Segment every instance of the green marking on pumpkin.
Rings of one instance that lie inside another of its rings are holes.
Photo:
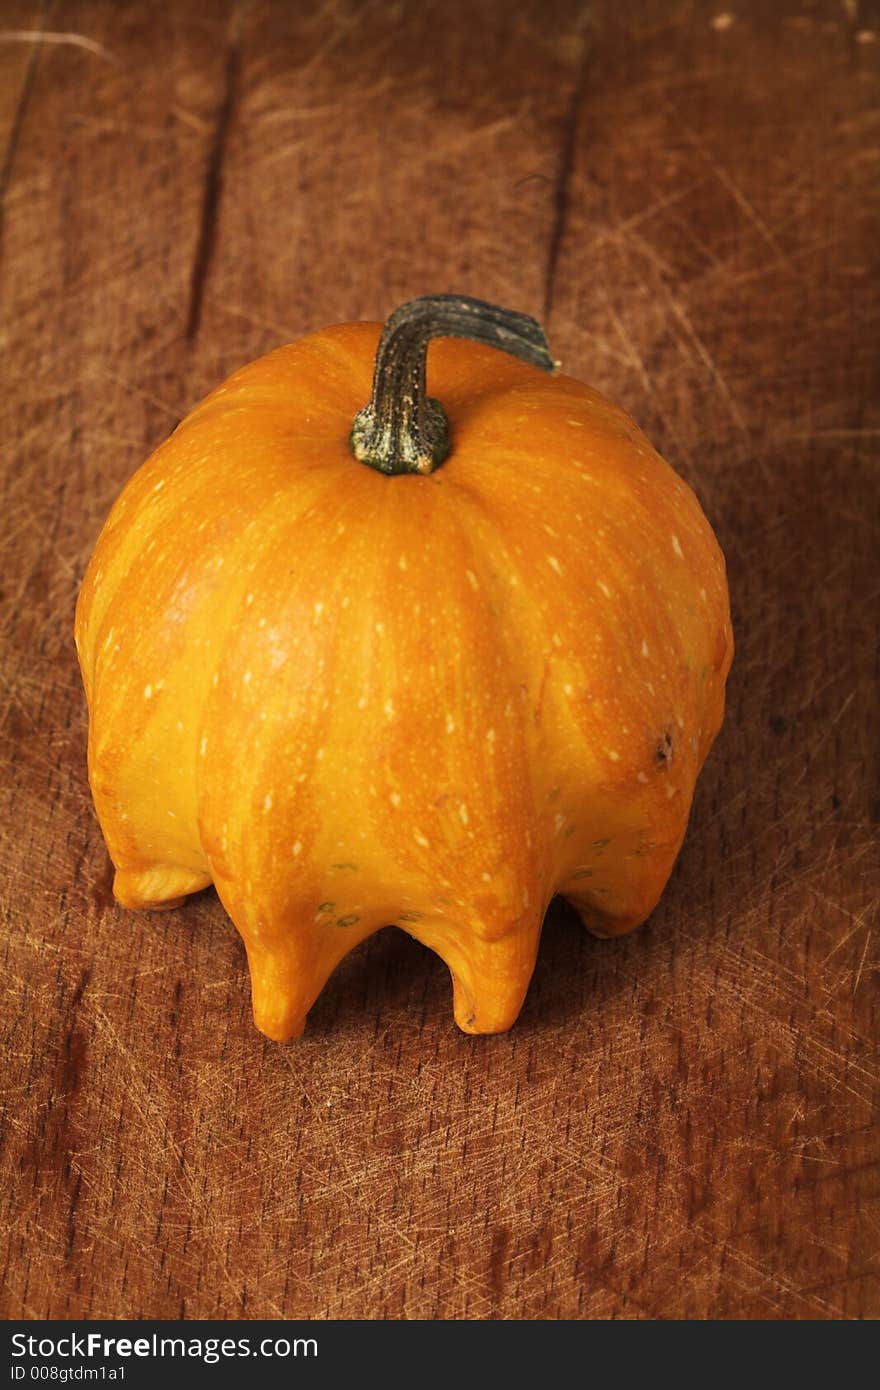
[[[356,863],[350,862],[344,862],[342,863],[335,863],[331,866],[334,870],[343,871],[357,872],[359,867]]]
[[[327,902],[323,902],[318,905],[318,912],[331,912],[335,910],[336,903],[328,900]]]
[[[416,922],[421,920],[423,915],[421,912],[413,911],[409,911],[398,914],[398,921],[403,922]]]
[[[341,928],[351,927],[359,921],[359,916],[356,914],[350,914],[338,919],[337,920],[336,925]]]

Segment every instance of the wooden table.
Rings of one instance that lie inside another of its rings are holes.
[[[6,1317],[845,1318],[880,1315],[878,1167],[876,678],[880,13],[868,4],[571,0],[229,4],[2,0],[3,234],[2,818],[4,1091],[0,1310]],[[400,932],[385,931],[343,963],[313,1011],[304,1041],[277,1047],[253,1029],[243,949],[213,893],[167,915],[130,914],[117,907],[85,777],[85,710],[71,637],[73,601],[97,532],[122,483],[193,402],[239,364],[315,326],[385,313],[415,294],[454,288],[540,315],[563,365],[623,403],[696,490],[728,556],[737,645],[726,724],[699,785],[689,836],[664,900],[645,929],[616,943],[588,938],[565,906],[551,911],[526,1009],[509,1035],[474,1040],[455,1030],[446,968]]]

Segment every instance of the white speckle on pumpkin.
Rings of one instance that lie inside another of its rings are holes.
[[[347,609],[350,605],[350,595],[347,594],[342,597],[341,602],[341,609]]]
[[[649,692],[653,695],[655,694],[655,688],[652,682],[648,680],[645,685]]]
[[[530,899],[530,895],[527,888],[523,889],[522,898],[523,905],[524,907],[528,906]]]
[[[182,720],[176,720],[176,728],[178,732],[182,732],[184,727]]]
[[[217,672],[214,672],[212,679],[212,686],[216,688],[218,684],[219,677]]]
[[[430,841],[418,830],[414,830],[413,837],[417,844],[423,847],[429,847]]]
[[[392,805],[396,808],[400,806],[401,802],[401,798],[399,793],[397,791],[390,793],[389,799]]]
[[[463,825],[467,826],[469,822],[469,816],[466,804],[462,802],[459,807],[459,816]]]
[[[557,574],[561,576],[563,572],[560,562],[556,556],[552,555],[547,555],[547,562],[551,569]]]
[[[583,428],[583,421],[574,418],[570,418],[566,421],[570,426],[578,428]]]
[[[551,640],[553,645],[558,648],[562,646],[562,639],[558,633],[553,633]]]
[[[200,742],[199,751],[201,757],[205,756],[207,748],[207,737],[203,736]]]
[[[316,761],[322,761],[324,757],[325,753],[325,748],[321,747],[316,750]]]
[[[258,626],[261,630],[266,627],[266,623],[267,621],[265,617],[261,617],[258,622]]]
[[[249,670],[244,673],[243,678],[243,682],[246,686],[250,685],[252,678],[252,672]]]
[[[152,697],[153,693],[153,687],[151,684],[147,684],[144,689],[143,696],[144,694],[144,699],[148,700]]]
[[[319,601],[314,604],[314,613],[316,618],[321,616],[324,609],[324,603]]]
[[[445,726],[447,734],[452,734],[455,730],[455,720],[451,714],[447,713],[445,722]]]
[[[357,705],[358,709],[362,709],[366,707],[368,702],[366,695],[362,695],[358,700]]]
[[[493,880],[489,873],[484,871],[481,876],[483,881],[489,883]]]
[[[641,655],[646,658],[649,657],[649,648],[647,642],[643,638],[641,645]]]
[[[476,576],[472,570],[468,569],[466,572],[466,577],[472,589],[475,591],[479,590],[479,582]]]
[[[565,683],[563,689],[566,696],[571,696],[573,693],[573,686],[569,683]]]
[[[705,603],[707,602],[707,594],[705,588],[701,587],[699,591],[702,602]]]
[[[615,762],[619,761],[619,753],[614,750],[608,750],[608,756],[611,761]]]
[[[266,794],[263,801],[263,809],[264,813],[271,810],[273,803],[273,797],[271,792]]]
[[[392,700],[389,698],[385,703],[384,707],[384,712],[387,718],[392,719],[395,715],[395,709]]]
[[[599,588],[606,597],[611,597],[611,592],[609,588],[603,581],[599,580],[597,583]]]
[[[251,592],[246,595],[245,602],[247,606],[251,606],[254,601],[254,594]]]
[[[152,490],[154,494],[162,490],[165,485],[165,480],[163,479],[156,483]]]
[[[558,538],[558,533],[553,527],[546,523],[543,523],[543,528],[547,534],[554,538]]]
[[[297,857],[301,854],[303,846],[301,841],[297,840],[292,847],[292,853],[293,857]]]
[[[672,547],[675,554],[680,558],[684,558],[680,543],[677,535],[673,534],[671,538],[672,540]]]
[[[398,564],[399,568],[403,571],[407,571],[407,561],[405,555],[401,554],[398,560]]]
[[[308,774],[304,771],[297,775],[297,782],[301,784],[306,781]]]
[[[649,780],[646,774],[641,771],[637,773],[637,781],[641,783],[646,784]]]
[[[494,744],[495,740],[495,732],[493,728],[489,728],[486,733],[486,740],[490,745]]]
[[[557,834],[558,834],[565,824],[566,818],[563,814],[557,813],[554,818],[554,828]]]
[[[382,636],[385,630],[383,622],[375,622],[374,629],[377,635]]]
[[[177,819],[176,815],[177,814],[170,810],[167,813],[170,818]]]

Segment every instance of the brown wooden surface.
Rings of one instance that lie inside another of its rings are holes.
[[[878,592],[880,13],[857,0],[720,3],[509,0],[232,4],[4,0],[0,5],[0,155],[3,185],[2,838],[4,1082],[0,1310],[5,1316],[296,1316],[373,1318],[852,1317],[880,1315],[880,1204],[878,1200],[876,621]],[[193,402],[237,365],[312,327],[386,312],[412,294],[455,288],[542,315],[563,364],[621,402],[696,489],[728,555],[737,645],[726,725],[699,785],[689,838],[662,903],[645,929],[617,943],[589,939],[564,907],[551,912],[527,1006],[510,1035],[471,1040],[454,1029],[446,968],[401,933],[384,932],[344,963],[315,1008],[303,1042],[279,1048],[253,1030],[243,949],[212,893],[169,915],[128,914],[115,906],[85,777],[85,714],[71,636],[74,596],[98,528],[122,483]]]

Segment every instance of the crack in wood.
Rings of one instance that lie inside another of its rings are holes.
[[[201,321],[205,286],[215,250],[219,207],[222,189],[222,175],[227,145],[229,128],[235,104],[240,63],[242,11],[238,11],[227,46],[223,97],[217,113],[205,175],[199,229],[193,261],[185,334],[187,344],[192,345],[197,337]]]
[[[579,26],[581,31],[578,56],[568,108],[562,134],[559,161],[553,190],[554,213],[548,245],[544,279],[543,322],[547,326],[552,311],[556,276],[568,218],[570,181],[576,153],[578,120],[586,85],[589,52],[588,29],[591,18],[591,6],[584,7]]]

